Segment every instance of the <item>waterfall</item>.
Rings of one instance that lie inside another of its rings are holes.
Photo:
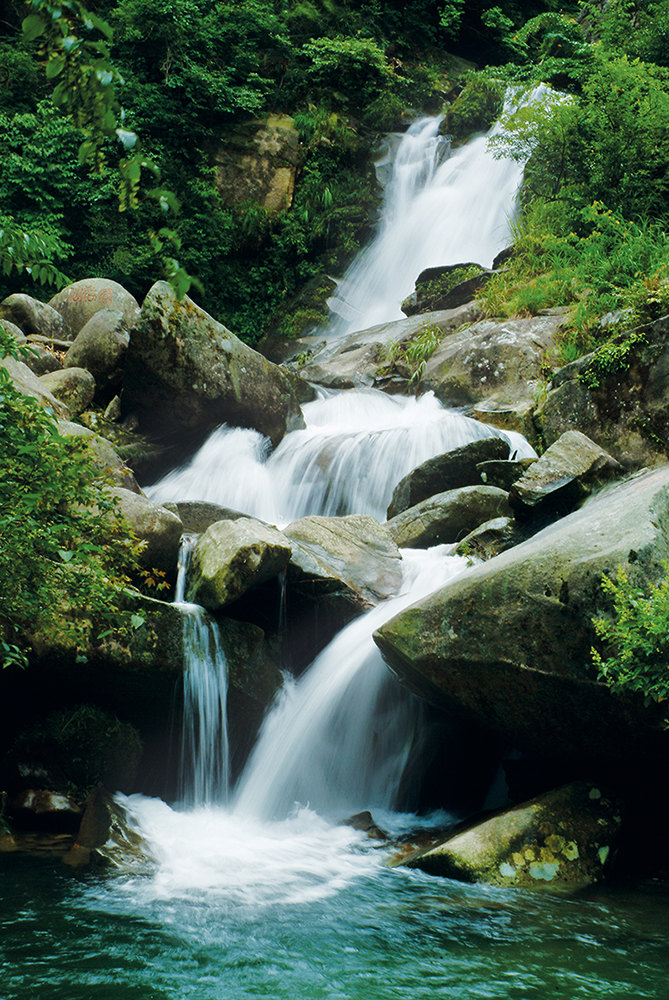
[[[402,593],[345,627],[316,659],[304,675],[285,688],[278,703],[266,718],[258,741],[237,788],[234,800],[236,813],[269,819],[283,819],[297,806],[306,806],[336,821],[362,808],[389,809],[396,805],[396,796],[416,732],[418,704],[390,675],[372,638],[373,631],[400,611],[463,572],[467,564],[464,558],[448,555],[450,546],[439,546],[425,552],[403,551],[404,577]]]
[[[194,536],[183,535],[179,554],[175,601],[181,612],[183,624],[183,706],[179,792],[181,801],[190,807],[225,803],[228,797],[229,783],[229,760],[227,726],[227,665],[220,641],[218,626],[202,607],[184,602],[186,579],[195,543]]]
[[[443,407],[431,392],[417,399],[389,395],[370,389],[338,393],[303,406],[307,429],[290,433],[270,456],[267,440],[254,431],[224,426],[216,430],[184,468],[173,471],[147,491],[156,502],[194,500],[214,502],[280,525],[310,514],[339,515],[364,512],[383,520],[394,488],[401,478],[425,460],[483,437],[497,436],[506,437],[521,456],[536,454],[519,434],[501,431]]]
[[[495,159],[488,140],[500,127],[496,124],[489,135],[478,135],[450,154],[449,140],[439,135],[440,117],[420,118],[411,126],[401,140],[394,159],[390,181],[386,187],[380,228],[376,237],[358,256],[345,274],[329,304],[335,318],[323,332],[327,335],[343,335],[404,317],[400,305],[413,290],[416,278],[427,267],[474,261],[486,267],[491,266],[495,255],[509,243],[511,220],[524,167],[523,163],[509,158]]]

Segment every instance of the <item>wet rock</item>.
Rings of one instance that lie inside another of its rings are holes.
[[[187,431],[203,433],[223,422],[257,429],[277,444],[287,431],[304,425],[300,409],[289,381],[282,371],[240,340],[186,297],[180,301],[166,282],[157,282],[144,300],[140,319],[131,334],[125,369],[122,402],[124,414],[136,414],[143,429],[160,436]]]
[[[55,339],[68,339],[68,333],[62,316],[53,307],[22,293],[15,293],[4,299],[0,304],[0,320],[6,320],[16,325],[26,336],[39,335]]]
[[[599,787],[583,782],[577,782],[547,793],[504,812],[457,834],[441,844],[404,862],[408,867],[467,882],[483,882],[494,885],[529,889],[576,890],[602,880],[615,847],[621,821],[617,806],[603,795]]]
[[[105,308],[95,313],[77,335],[64,360],[64,368],[85,368],[95,377],[98,394],[102,393],[108,400],[110,394],[121,386],[122,378],[122,363],[129,344],[129,333],[126,319],[121,311]]]
[[[487,561],[382,626],[374,636],[392,670],[413,691],[442,710],[474,720],[519,749],[550,759],[611,762],[633,757],[652,757],[667,751],[667,735],[661,726],[662,706],[645,706],[642,697],[614,695],[598,678],[590,653],[596,638],[591,620],[610,614],[610,599],[601,588],[602,573],[612,576],[622,564],[633,583],[643,589],[665,577],[669,548],[669,467],[664,467],[590,498],[583,507],[516,546]]]
[[[251,518],[244,517],[233,521],[219,521],[209,527],[198,540],[193,559],[193,569],[187,592],[188,599],[212,610],[220,608],[242,596],[245,592],[276,576],[287,566],[292,554],[291,544],[284,534],[273,528]]]
[[[183,501],[175,503],[169,502],[164,505],[165,509],[172,511],[179,517],[183,525],[183,531],[190,534],[200,534],[217,521],[232,520],[247,516],[245,513],[227,508],[214,503],[199,501]]]
[[[523,435],[532,446],[536,447],[541,443],[534,420],[536,401],[534,395],[528,398],[526,391],[519,385],[515,392],[503,393],[504,399],[500,400],[497,396],[474,403],[468,411],[470,416],[484,424],[489,424],[501,430],[517,432]]]
[[[538,459],[530,457],[516,460],[493,460],[481,462],[476,468],[480,479],[484,484],[494,486],[508,491],[512,486],[529,468]]]
[[[301,595],[320,601],[335,594],[361,609],[377,603],[397,593],[401,584],[402,576],[400,552],[385,527],[373,518],[365,515],[351,515],[342,517],[309,516],[293,522],[282,532],[293,544],[293,551],[288,570],[291,587],[299,591]]]
[[[83,814],[74,843],[67,853],[63,856],[63,860],[68,866],[76,868],[90,865],[92,855],[96,848],[104,847],[109,838],[112,824],[113,804],[111,797],[101,785],[97,785],[88,795],[84,804]]]
[[[42,376],[40,380],[45,388],[65,404],[72,416],[77,416],[84,412],[92,404],[95,393],[95,379],[89,372],[82,368],[68,368],[51,372]]]
[[[485,522],[468,534],[458,544],[455,550],[455,554],[483,560],[487,560],[525,540],[526,534],[518,525],[514,519],[509,517],[498,517]]]
[[[435,494],[465,486],[481,484],[481,478],[477,468],[480,463],[494,459],[508,459],[510,448],[508,440],[499,437],[491,431],[489,436],[462,446],[428,460],[405,476],[395,488],[387,513],[389,519]]]
[[[155,503],[145,496],[121,487],[114,487],[108,490],[109,495],[115,498],[118,509],[130,526],[135,536],[145,544],[140,557],[141,565],[150,570],[156,568],[172,578],[176,567],[183,524],[177,515]]]
[[[135,298],[117,282],[102,278],[87,278],[74,283],[64,288],[51,299],[49,305],[62,316],[69,334],[69,339],[74,339],[93,316],[101,310],[107,309],[120,312],[123,316],[127,327],[131,328],[139,319],[139,305]]]
[[[343,821],[343,824],[352,827],[352,828],[366,833],[369,838],[381,841],[388,841],[388,834],[376,825],[370,811],[366,810],[355,814]]]
[[[579,431],[568,431],[544,452],[513,485],[508,498],[517,516],[527,517],[541,514],[570,511],[598,486],[622,475],[622,467],[615,459]]]
[[[400,513],[387,522],[388,531],[399,547],[424,548],[438,544],[457,541],[486,521],[496,517],[511,515],[507,493],[494,487],[479,485],[464,487],[435,495]]]

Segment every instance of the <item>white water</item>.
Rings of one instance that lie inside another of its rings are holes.
[[[510,221],[513,216],[524,164],[509,158],[495,159],[489,147],[489,136],[476,136],[449,156],[449,141],[438,134],[441,117],[421,118],[409,128],[398,147],[389,184],[386,188],[380,230],[372,243],[360,253],[344,276],[329,304],[335,318],[326,331],[326,335],[343,335],[404,317],[400,305],[413,290],[416,278],[427,267],[474,261],[486,267],[492,266],[494,256],[510,242]]]
[[[368,513],[383,521],[395,485],[413,468],[432,457],[481,438],[496,436],[506,437],[519,456],[536,454],[520,435],[499,430],[444,408],[430,392],[417,399],[387,395],[375,389],[341,392],[303,406],[307,429],[289,433],[270,456],[268,441],[255,431],[224,426],[216,430],[189,462],[146,491],[157,502],[196,500],[219,503],[281,526],[308,514],[341,515],[352,513]]]

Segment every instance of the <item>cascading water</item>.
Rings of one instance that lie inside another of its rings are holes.
[[[229,788],[229,757],[227,727],[227,665],[221,644],[217,625],[202,607],[184,602],[187,574],[195,541],[192,536],[183,535],[180,549],[175,601],[182,615],[184,668],[182,733],[179,784],[180,800],[188,807],[222,804],[227,801]]]
[[[472,261],[489,268],[497,253],[510,242],[510,225],[525,164],[509,158],[495,159],[489,145],[489,138],[500,125],[495,126],[488,136],[477,136],[451,154],[449,140],[439,135],[441,117],[422,118],[411,126],[399,144],[386,190],[379,233],[370,245],[360,253],[340,282],[329,304],[335,318],[323,332],[328,336],[340,336],[403,317],[400,307],[403,300],[412,292],[416,278],[425,268]]]
[[[414,467],[436,455],[484,437],[497,436],[507,438],[519,457],[535,455],[523,437],[512,432],[503,432],[441,406],[431,392],[418,398],[392,397],[372,389],[339,393],[303,406],[307,429],[290,433],[270,456],[267,440],[254,431],[222,427],[215,431],[186,466],[169,474],[148,491],[153,499],[162,503],[173,500],[197,500],[215,502],[280,525],[310,514],[339,515],[364,512],[383,520],[395,484]]]

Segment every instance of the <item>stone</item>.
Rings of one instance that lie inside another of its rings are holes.
[[[617,695],[598,681],[590,650],[597,640],[591,620],[611,614],[611,598],[601,588],[602,575],[614,576],[621,564],[634,585],[643,589],[665,577],[669,550],[669,465],[594,495],[578,510],[552,524],[520,544],[475,567],[449,585],[395,617],[376,632],[375,639],[392,670],[410,689],[443,711],[474,721],[500,736],[508,745],[552,760],[576,761],[582,770],[591,761],[615,762],[635,756],[654,757],[667,750],[667,733],[663,730],[661,705],[645,705],[642,696]]]
[[[512,517],[498,517],[485,522],[468,534],[456,545],[455,554],[482,560],[490,559],[509,548],[525,540],[526,535]]]
[[[468,262],[429,268],[421,272],[416,280],[415,290],[402,304],[401,309],[408,317],[422,313],[452,309],[471,301],[479,290],[490,280],[493,274],[476,263]]]
[[[40,377],[41,384],[51,393],[65,404],[72,416],[78,416],[90,407],[93,401],[95,393],[95,379],[88,371],[82,368],[67,368],[48,373]]]
[[[574,782],[506,810],[455,835],[432,849],[414,855],[404,862],[407,867],[420,869],[428,873],[469,882],[480,882],[513,888],[575,891],[602,880],[613,855],[621,824],[621,817],[617,805],[605,796],[597,786],[586,782]]]
[[[173,512],[179,517],[183,525],[183,531],[190,534],[200,534],[217,521],[232,520],[248,516],[245,513],[227,508],[214,503],[199,501],[184,501],[175,503],[171,502],[164,504],[164,508]]]
[[[512,431],[522,434],[533,447],[539,447],[541,441],[535,425],[534,416],[536,409],[536,398],[522,398],[525,390],[519,385],[515,400],[501,401],[495,397],[475,403],[467,410],[470,416],[484,424],[488,424],[504,431]]]
[[[291,588],[297,588],[302,594],[320,602],[333,592],[362,610],[396,594],[402,582],[401,554],[385,527],[372,517],[365,515],[350,515],[341,517],[310,516],[292,522],[282,532],[294,544],[288,571]]]
[[[3,300],[0,304],[0,320],[7,320],[19,327],[26,336],[35,335],[40,335],[54,339],[68,339],[68,331],[62,316],[53,307],[22,293],[14,293]]]
[[[7,333],[11,335],[17,345],[23,345],[26,343],[27,337],[19,327],[9,320],[0,318],[0,325],[5,331]]]
[[[508,491],[517,480],[522,476],[537,459],[531,457],[514,460],[492,460],[484,461],[477,465],[477,470],[481,482]]]
[[[132,327],[139,318],[139,305],[136,299],[117,282],[102,278],[86,278],[65,287],[50,300],[49,305],[63,317],[66,328],[69,332],[69,339],[74,339],[93,316],[100,310],[107,309],[121,312],[128,328]]]
[[[481,484],[481,478],[477,468],[480,463],[494,459],[507,459],[511,450],[508,440],[490,432],[489,436],[472,442],[430,459],[414,469],[398,483],[394,490],[387,514],[389,519],[420,502],[438,493],[465,486]]]
[[[45,374],[61,370],[63,366],[60,360],[56,354],[41,344],[31,343],[29,346],[29,353],[23,356],[23,360],[33,373],[39,377]]]
[[[63,436],[80,437],[85,437],[94,461],[101,473],[109,478],[111,482],[135,493],[142,493],[132,471],[117,453],[110,442],[83,425],[64,420],[58,420],[58,430]]]
[[[26,789],[10,797],[8,807],[15,825],[22,828],[35,829],[72,831],[78,829],[83,809],[74,798],[59,791],[40,789]]]
[[[64,368],[84,368],[94,376],[97,384],[98,392],[103,391],[106,397],[121,386],[123,361],[129,342],[129,333],[125,317],[121,311],[105,308],[95,313],[78,334],[64,357]]]
[[[267,435],[276,446],[287,431],[304,425],[300,409],[288,379],[281,370],[245,344],[186,297],[178,301],[172,288],[165,282],[157,282],[145,298],[139,321],[131,333],[125,368],[122,402],[124,414],[137,414],[142,428],[159,436],[187,431],[204,433],[223,422],[255,429]]]
[[[69,850],[63,857],[64,863],[71,867],[77,868],[86,866],[90,863],[93,851],[104,846],[108,840],[111,830],[114,805],[110,795],[101,785],[97,785],[91,791],[85,800],[83,815],[74,843]]]
[[[242,596],[246,591],[278,575],[287,566],[292,554],[291,542],[278,530],[248,517],[244,517],[233,521],[219,521],[209,527],[198,540],[193,558],[192,576],[187,588],[187,598],[211,610],[219,609]]]
[[[525,517],[570,511],[598,486],[621,475],[623,467],[610,455],[579,431],[570,430],[566,432],[543,453],[510,488],[509,501],[517,516]]]
[[[5,368],[15,388],[22,394],[33,398],[45,409],[49,411],[57,417],[70,418],[70,411],[66,404],[57,398],[41,380],[22,362],[10,357],[0,359],[0,367]]]
[[[118,510],[130,526],[135,536],[145,544],[139,556],[141,565],[150,570],[156,569],[161,571],[171,578],[175,573],[183,524],[178,516],[145,496],[122,487],[115,486],[106,491],[115,499]]]
[[[270,214],[289,208],[292,203],[296,174],[300,156],[299,134],[292,118],[285,115],[272,115],[266,118],[238,125],[227,131],[221,143],[212,152],[216,185],[225,205],[235,205],[251,201],[260,204]]]
[[[494,487],[478,485],[463,487],[437,494],[402,512],[387,522],[388,531],[400,548],[424,548],[443,543],[456,542],[484,522],[497,517],[511,515],[507,493]]]

